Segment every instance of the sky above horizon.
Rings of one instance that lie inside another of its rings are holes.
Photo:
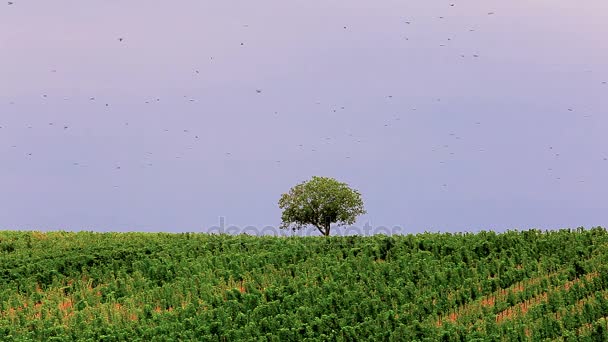
[[[198,232],[219,225],[277,227],[280,223],[279,197],[291,187],[316,175],[336,178],[361,191],[368,214],[360,217],[355,226],[400,227],[402,233],[608,226],[608,144],[605,139],[608,126],[608,2],[601,0],[584,1],[438,1],[434,2],[338,0],[330,1],[163,1],[15,1],[0,7],[0,229]]]

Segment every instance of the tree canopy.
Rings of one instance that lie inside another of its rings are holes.
[[[291,229],[295,231],[310,225],[314,226],[325,236],[329,236],[332,224],[339,226],[354,224],[357,216],[366,213],[360,193],[356,190],[352,189],[345,183],[340,182],[332,178],[315,176],[310,180],[299,184],[291,188],[289,192],[282,195],[279,201],[279,207],[283,209],[281,229]]]

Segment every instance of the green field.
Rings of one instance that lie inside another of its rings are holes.
[[[168,341],[181,340],[230,341],[248,340],[265,341],[427,341],[608,340],[608,232],[600,227],[591,229],[494,233],[441,234],[431,233],[401,236],[347,237],[266,237],[193,234],[138,233],[0,232],[0,341],[42,340],[47,341],[81,340],[100,341]]]

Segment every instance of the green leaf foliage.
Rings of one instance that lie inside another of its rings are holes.
[[[366,213],[360,193],[356,190],[352,189],[346,184],[331,178],[314,176],[311,180],[304,182],[293,187],[289,192],[282,195],[279,201],[279,207],[283,210],[281,228],[286,229],[298,230],[309,225],[316,227],[324,236],[329,236],[332,224],[339,226],[354,224],[357,216]]]
[[[22,232],[0,231],[0,244],[13,247],[0,249],[0,341],[320,341],[606,341],[608,335],[608,232],[600,227],[584,230],[484,232],[451,234],[428,233],[402,236],[259,237],[244,235],[170,234],[162,233]]]

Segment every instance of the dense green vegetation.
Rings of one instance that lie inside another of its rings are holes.
[[[534,230],[521,232],[462,234],[424,234],[403,236],[345,237],[264,237],[190,234],[134,233],[0,232],[0,341],[46,340],[141,341],[197,340],[222,341],[251,340],[285,341],[296,340],[385,341],[588,340],[608,340],[608,233],[603,228],[542,232]]]

